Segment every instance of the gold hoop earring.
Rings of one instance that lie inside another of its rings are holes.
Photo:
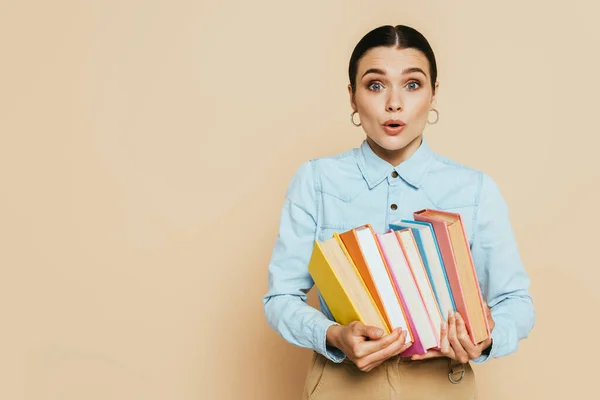
[[[432,125],[437,123],[439,119],[439,112],[434,108],[433,108],[429,111],[432,111],[436,113],[436,118],[433,122],[429,121],[429,119],[427,120],[428,124],[430,124]]]
[[[363,124],[360,122],[357,124],[354,120],[354,116],[357,112],[358,111],[354,111],[351,115],[350,117],[351,121],[354,126],[359,127]]]

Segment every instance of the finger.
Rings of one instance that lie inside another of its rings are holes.
[[[403,352],[409,348],[413,343],[409,341],[408,343],[406,340],[407,335],[408,337],[408,331],[402,331],[402,333],[398,340],[400,345],[398,350],[393,355],[397,355]]]
[[[410,348],[413,344],[414,343],[410,341],[406,341],[406,337],[408,337],[409,336],[408,331],[403,331],[404,337],[399,338],[400,343],[404,343],[405,344],[401,345],[399,349],[395,352],[394,356],[398,355],[404,352]]]
[[[466,352],[463,348],[458,339],[457,335],[456,322],[456,318],[454,313],[450,313],[453,315],[449,318],[448,339],[453,350],[455,355],[453,358],[463,363],[468,362],[468,356]]]
[[[462,347],[465,351],[470,359],[476,358],[481,354],[481,350],[473,343],[469,335],[465,325],[464,321],[458,312],[456,315],[456,322],[457,336],[458,340]]]
[[[398,340],[401,334],[401,328],[397,328],[389,334],[384,336],[379,339],[361,342],[358,342],[356,346],[355,353],[356,358],[362,358],[368,355],[376,352],[387,347],[391,344]]]
[[[357,336],[361,336],[366,337],[373,340],[381,338],[384,334],[383,330],[379,328],[374,326],[366,325],[359,321],[353,322],[353,333]]]
[[[416,360],[420,360],[432,358],[445,356],[450,358],[454,358],[455,354],[449,342],[448,337],[448,324],[446,321],[442,321],[440,329],[440,350],[430,350],[423,354],[417,354],[412,356],[411,359]],[[451,314],[449,312],[449,319]]]
[[[485,305],[486,317],[491,318],[491,310],[487,303]]]
[[[360,370],[364,372],[368,372],[376,368],[384,362],[384,360],[382,360],[376,363],[372,364],[371,364],[366,367],[362,368],[359,367]]]
[[[485,349],[491,345],[492,343],[492,342],[491,338],[489,338],[480,343],[476,346],[477,351],[476,352],[477,356],[480,356],[484,349]],[[477,358],[475,357],[470,357],[473,358]]]
[[[402,353],[403,352],[409,348],[413,345],[413,342],[410,341],[406,342],[405,340],[405,344],[401,347],[401,349],[398,354]],[[406,336],[408,336],[408,333],[406,333]]]
[[[372,340],[376,340],[381,338],[385,334],[384,330],[381,329],[373,326],[366,326],[365,335],[363,336],[365,336]]]
[[[455,354],[450,344],[448,337],[448,323],[445,321],[443,321],[442,324],[440,332],[441,332],[440,341],[440,349],[441,353],[450,358],[454,358]]]
[[[495,326],[495,322],[493,319],[491,310],[486,304],[487,310],[486,316],[490,330],[491,331],[493,330]]]
[[[397,339],[388,345],[372,353],[366,357],[369,362],[384,360],[397,354],[401,349],[405,347],[405,339],[408,332],[404,330],[398,329],[399,334]]]
[[[367,368],[371,369],[378,365],[382,362],[389,358],[398,354],[406,347],[405,342],[405,338],[408,331],[402,331],[396,340],[391,343],[387,346],[372,353],[367,355],[360,360],[360,364],[364,365]]]
[[[423,354],[416,354],[412,356],[411,355],[411,360],[423,360],[433,358],[446,356],[440,351],[438,350],[430,350]]]
[[[491,310],[487,304],[484,304],[484,310],[485,316],[488,321],[491,319]]]

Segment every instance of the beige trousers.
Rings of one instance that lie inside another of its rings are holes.
[[[465,400],[477,399],[477,392],[474,373],[469,363],[461,364],[448,358],[438,358],[419,361],[415,361],[397,356],[389,359],[374,369],[368,372],[360,371],[352,361],[346,359],[341,363],[335,363],[315,352],[306,378],[302,400],[351,400],[355,399],[386,400],[456,399]]]

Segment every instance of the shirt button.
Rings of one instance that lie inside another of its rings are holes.
[[[398,208],[396,204],[391,204],[391,209],[393,210],[397,210],[397,208]]]
[[[398,177],[398,173],[395,171],[394,170],[391,174],[391,175],[393,178],[397,178]]]

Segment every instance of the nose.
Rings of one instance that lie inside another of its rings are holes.
[[[386,106],[386,110],[389,112],[397,112],[402,110],[403,109],[403,105],[402,100],[399,95],[395,91],[391,91]]]

